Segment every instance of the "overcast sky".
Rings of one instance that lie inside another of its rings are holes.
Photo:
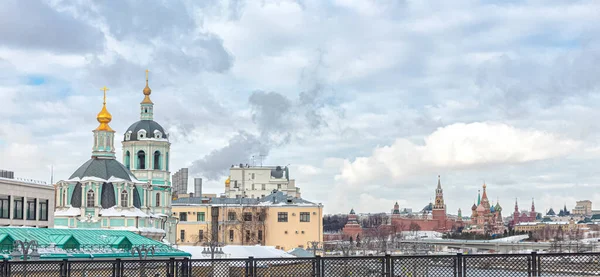
[[[252,156],[264,155],[263,165],[290,165],[290,173],[306,199],[324,204],[327,213],[347,212],[353,207],[359,212],[389,211],[397,200],[401,207],[420,209],[433,199],[437,176],[441,175],[448,212],[467,214],[485,180],[491,202],[499,201],[507,214],[513,211],[515,197],[528,210],[534,196],[538,211],[574,205],[576,200],[590,199],[600,208],[600,119],[600,1],[461,1],[357,1],[353,0],[233,1],[33,1],[5,0],[0,9],[0,168],[14,170],[15,176],[50,181],[50,167],[54,166],[55,180],[66,179],[91,156],[92,130],[97,127],[96,116],[102,106],[102,86],[109,86],[108,105],[119,146],[124,130],[139,118],[145,69],[149,69],[156,120],[171,134],[171,171],[188,166],[192,177],[205,177],[206,192],[222,192],[230,164],[252,163]]]

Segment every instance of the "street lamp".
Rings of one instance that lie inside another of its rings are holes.
[[[212,259],[225,257],[226,255],[218,242],[210,242],[206,244],[201,253],[204,257],[209,257]]]
[[[16,261],[20,260],[20,257],[23,256],[23,261],[26,261],[30,259],[36,261],[34,260],[39,260],[40,256],[38,250],[38,244],[36,240],[27,241],[15,240],[13,244],[13,251],[11,254],[13,260]],[[30,252],[31,249],[31,254]]]
[[[140,261],[145,260],[147,260],[148,254],[149,251],[153,256],[155,253],[155,247],[151,246],[147,248],[144,244],[141,248],[136,246],[137,247],[132,247],[131,252],[132,256],[136,257],[136,253],[138,254]],[[144,270],[146,265],[142,265],[140,262],[139,269],[139,276],[141,277],[145,277],[146,275]]]

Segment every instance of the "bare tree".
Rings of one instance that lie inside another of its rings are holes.
[[[264,245],[265,229],[267,212],[265,207],[255,206],[245,206],[239,211],[234,211],[234,224],[230,227],[239,233],[242,245],[250,245],[259,244]]]
[[[421,226],[418,224],[414,222],[411,222],[409,226],[409,231],[411,231],[414,237],[415,236],[416,236],[419,231],[421,230]]]

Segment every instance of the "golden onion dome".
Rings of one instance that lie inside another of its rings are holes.
[[[229,177],[225,180],[225,184],[228,185],[230,185],[231,179],[230,181],[230,177]]]
[[[106,107],[106,91],[109,89],[105,87],[101,89],[104,91],[104,97],[103,106],[101,110],[98,114],[97,116],[97,120],[100,124],[96,129],[96,130],[101,131],[110,131],[114,132],[110,126],[107,124],[110,123],[112,119],[112,115],[108,111]]]
[[[143,93],[145,96],[142,102],[140,103],[145,104],[150,104],[154,103],[150,100],[151,89],[149,88],[148,79],[148,74],[149,70],[146,70],[146,85],[144,89],[143,88]]]

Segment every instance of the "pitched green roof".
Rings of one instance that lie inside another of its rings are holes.
[[[37,241],[43,258],[50,259],[76,257],[80,258],[86,255],[97,257],[131,257],[129,250],[133,247],[155,247],[155,256],[166,257],[190,257],[188,253],[181,251],[159,242],[129,231],[119,230],[93,229],[64,229],[0,227],[0,244],[6,244],[15,240],[28,241],[34,240]],[[12,246],[0,248],[1,253],[7,255],[12,251]]]

